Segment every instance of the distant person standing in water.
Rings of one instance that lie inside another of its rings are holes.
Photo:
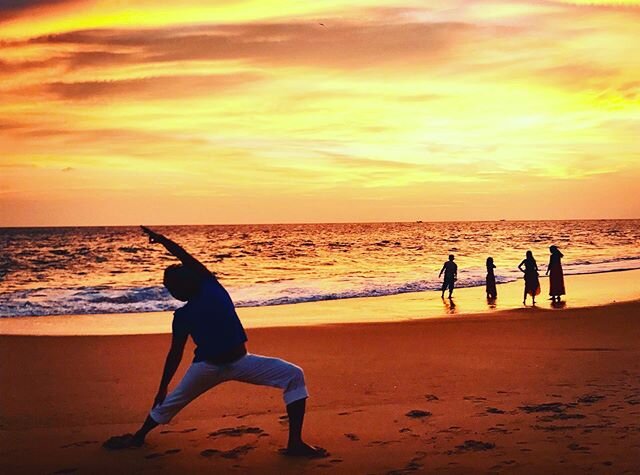
[[[560,251],[557,246],[553,245],[549,247],[550,255],[549,263],[547,268],[546,275],[549,275],[550,285],[550,289],[549,294],[553,302],[560,302],[561,295],[565,295],[565,289],[563,271],[561,261],[563,255]]]
[[[497,298],[496,280],[495,279],[494,270],[496,267],[492,257],[488,257],[486,261],[487,274],[486,279],[486,291],[487,299],[492,300]]]
[[[455,258],[453,254],[450,254],[447,261],[444,264],[439,274],[440,278],[444,272],[444,279],[442,289],[442,298],[444,298],[444,294],[447,289],[449,290],[449,299],[451,299],[455,284],[457,280],[457,265],[454,261]]]
[[[518,267],[524,274],[525,285],[523,302],[526,306],[526,298],[528,294],[531,295],[533,305],[535,305],[535,297],[540,294],[540,289],[538,269],[537,263],[531,251],[530,250],[526,252],[526,258],[520,263]]]

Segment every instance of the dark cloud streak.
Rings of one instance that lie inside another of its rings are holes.
[[[0,23],[10,20],[20,16],[30,14],[33,10],[37,10],[60,6],[64,4],[69,4],[78,3],[78,0],[0,0]]]
[[[185,97],[219,93],[259,80],[260,76],[256,74],[218,74],[216,75],[183,75],[161,76],[120,80],[101,81],[61,82],[48,83],[44,85],[45,91],[61,100],[85,100],[124,97],[135,100],[183,98]]]
[[[468,23],[370,23],[358,24],[342,22],[333,23],[330,29],[320,27],[315,23],[302,22],[298,23],[254,24],[229,26],[187,27],[143,30],[86,30],[46,36],[31,39],[28,43],[56,45],[76,45],[80,47],[92,47],[97,61],[118,65],[120,60],[131,60],[142,63],[154,63],[200,60],[240,60],[260,64],[293,64],[343,68],[366,67],[383,63],[402,63],[408,60],[425,61],[435,58],[453,48],[461,37],[472,38],[473,34],[481,34],[482,28]],[[89,58],[69,59],[73,67],[91,66]],[[102,51],[103,57],[96,58]]]

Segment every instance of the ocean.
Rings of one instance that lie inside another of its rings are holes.
[[[522,276],[517,267],[527,250],[532,249],[543,274],[546,269],[549,245],[556,244],[565,255],[563,262],[566,274],[598,273],[640,268],[640,220],[578,220],[568,221],[427,222],[395,223],[158,226],[152,228],[175,240],[209,267],[230,292],[237,306],[263,306],[343,298],[378,296],[439,289],[438,273],[448,254],[455,254],[459,270],[458,286],[469,287],[484,285],[486,257],[492,256],[497,267],[496,274],[498,283],[514,281]],[[176,260],[159,245],[152,245],[137,227],[59,227],[55,228],[0,228],[0,317],[82,314],[106,314],[171,310],[183,304],[171,298],[162,285],[162,270]]]

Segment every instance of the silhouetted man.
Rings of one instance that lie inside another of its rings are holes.
[[[308,394],[302,369],[284,360],[249,354],[246,348],[247,337],[228,292],[205,266],[170,239],[147,228],[141,227],[152,243],[160,243],[182,263],[168,266],[164,273],[164,284],[172,296],[187,303],[175,311],[172,327],[172,342],[166,360],[159,388],[149,415],[136,433],[113,437],[106,441],[104,447],[114,449],[141,446],[149,432],[160,424],[166,424],[184,407],[204,392],[223,382],[232,380],[273,387],[282,389],[289,421],[289,436],[287,448],[282,453],[292,456],[317,457],[327,456],[326,450],[307,445],[301,437],[306,401]],[[168,386],[180,364],[186,342],[190,335],[196,346],[194,360],[179,384],[167,395]]]
[[[454,261],[455,257],[452,253],[448,258],[448,261],[445,262],[439,274],[440,278],[444,272],[444,279],[442,289],[442,299],[444,296],[445,290],[449,289],[449,298],[451,299],[457,277],[457,265]]]

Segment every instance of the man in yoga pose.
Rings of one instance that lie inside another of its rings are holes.
[[[284,360],[249,354],[245,345],[247,337],[228,293],[211,272],[200,262],[172,240],[143,226],[142,230],[147,234],[151,243],[159,243],[182,262],[167,267],[164,273],[164,284],[172,296],[187,303],[175,311],[172,327],[172,341],[166,360],[159,388],[149,415],[136,433],[112,437],[104,443],[105,448],[115,449],[141,446],[149,432],[160,424],[166,424],[184,407],[204,392],[223,382],[232,380],[273,387],[282,389],[289,421],[289,436],[287,448],[282,451],[286,456],[321,457],[328,455],[324,450],[304,443],[301,434],[308,394],[302,369]],[[180,364],[186,342],[190,335],[196,346],[193,362],[181,381],[172,392],[167,395],[168,386]]]

